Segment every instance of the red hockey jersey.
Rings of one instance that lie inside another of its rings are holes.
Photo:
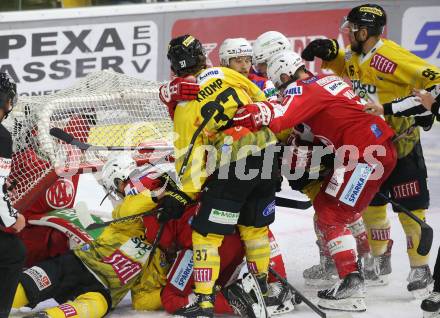
[[[321,76],[311,76],[304,80],[299,80],[289,85],[283,92],[285,112],[274,118],[270,124],[270,128],[276,133],[284,129],[295,126],[301,123],[308,126],[317,138],[327,146],[331,146],[336,150],[342,146],[351,145],[358,147],[360,157],[363,157],[365,148],[372,145],[380,145],[393,136],[393,132],[382,118],[365,113],[360,99],[355,95],[350,86],[339,77],[333,75]]]

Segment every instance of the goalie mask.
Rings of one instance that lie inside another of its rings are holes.
[[[10,81],[9,76],[5,73],[0,73],[0,108],[4,110],[5,116],[4,114],[4,118],[7,118],[8,114],[11,112],[13,107],[16,103],[16,84]]]
[[[288,74],[291,78],[290,83],[298,79],[296,73],[300,68],[305,66],[304,62],[298,54],[292,51],[286,51],[281,53],[280,53],[270,59],[268,63],[268,69],[267,73],[270,80],[272,80],[277,88],[281,87],[287,84],[281,81],[281,74]]]
[[[257,38],[253,44],[253,61],[254,65],[265,63],[267,63],[270,58],[276,54],[285,51],[289,51],[293,49],[290,42],[282,33],[275,31],[269,31],[262,34]]]
[[[253,53],[252,47],[248,41],[244,38],[228,38],[222,43],[219,49],[219,54],[221,65],[228,67],[230,62],[230,58],[244,57],[248,56],[252,57]]]
[[[206,67],[206,60],[205,51],[200,41],[189,34],[172,39],[169,43],[167,57],[171,63],[171,68],[177,76],[192,75],[196,73],[200,70]]]

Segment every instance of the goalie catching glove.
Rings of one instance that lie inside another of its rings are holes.
[[[302,58],[307,61],[313,61],[315,56],[325,61],[330,61],[336,58],[339,50],[339,45],[337,41],[333,39],[316,39],[308,44],[307,47],[303,51],[301,55]]]
[[[256,102],[258,103],[250,104],[246,105],[239,108],[236,113],[233,119],[233,126],[241,126],[247,128],[252,131],[257,131],[263,127],[269,125],[274,116],[274,107],[271,103],[267,102]]]

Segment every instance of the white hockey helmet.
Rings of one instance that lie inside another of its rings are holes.
[[[244,38],[229,38],[224,40],[219,49],[219,54],[220,62],[222,66],[229,66],[229,60],[232,58],[240,57],[244,56],[248,56],[253,57],[253,52],[251,44]]]
[[[292,51],[284,51],[274,56],[268,61],[268,65],[267,72],[269,78],[275,85],[277,88],[283,84],[281,81],[281,74],[285,74],[293,76],[300,67],[305,65],[300,55]]]
[[[262,63],[267,63],[270,58],[276,54],[285,51],[289,51],[293,49],[290,42],[282,33],[275,31],[269,31],[262,34],[257,38],[253,44],[253,61],[254,65]]]
[[[136,162],[132,158],[131,154],[127,153],[119,154],[121,153],[110,154],[107,161],[104,165],[102,169],[102,183],[106,191],[111,194],[116,194],[120,193],[118,186],[121,181],[126,181],[130,176],[137,168]]]

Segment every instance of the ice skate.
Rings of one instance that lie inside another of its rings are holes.
[[[430,294],[428,298],[424,299],[421,304],[421,308],[423,311],[423,318],[440,318],[440,292],[434,292]]]
[[[196,292],[193,302],[191,302],[186,306],[176,311],[173,316],[183,318],[214,318],[214,302],[215,300],[213,295],[197,294]]]
[[[246,273],[242,280],[238,280],[224,289],[223,293],[236,314],[242,317],[256,318],[263,317],[267,317],[266,312],[266,307],[265,302],[260,290],[258,283],[253,275],[249,273]]]
[[[362,275],[358,272],[352,272],[343,279],[337,282],[332,288],[324,290],[318,291],[318,295],[319,299],[318,304],[319,308],[345,311],[360,312],[366,311],[365,296],[365,284]]]
[[[393,240],[389,240],[388,245],[387,251],[383,254],[378,256],[372,256],[372,259],[366,259],[364,266],[364,274],[365,282],[367,287],[384,286],[389,284],[389,276],[392,272],[391,263],[391,249],[393,244]]]
[[[408,291],[412,293],[415,298],[418,299],[426,298],[432,290],[433,286],[433,280],[430,269],[428,265],[422,265],[424,266],[412,267],[407,279],[408,283],[407,287]]]
[[[301,299],[297,299],[290,289],[286,286],[280,282],[274,282],[269,284],[269,291],[267,299],[267,309],[270,316],[282,314],[293,311],[295,307],[295,305],[301,303]]]
[[[320,265],[314,265],[308,268],[303,271],[303,276],[306,285],[311,286],[324,288],[325,287],[330,287],[338,281],[338,275],[333,261],[331,257],[322,255],[320,257]]]

